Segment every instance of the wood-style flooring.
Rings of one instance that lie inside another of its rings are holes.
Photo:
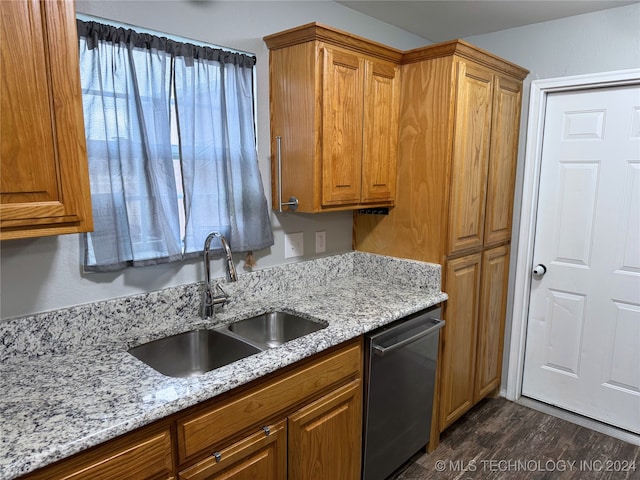
[[[419,453],[392,475],[388,480],[503,480],[640,480],[640,447],[631,444],[500,398],[485,399],[441,435],[441,445],[431,454]]]

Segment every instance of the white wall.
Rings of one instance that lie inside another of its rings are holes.
[[[79,1],[76,6],[79,12],[252,52],[257,55],[258,113],[258,155],[266,193],[270,197],[268,93],[268,52],[262,40],[262,36],[313,21],[317,21],[404,50],[426,45],[430,42],[329,1],[295,1],[275,2],[166,0],[150,1]],[[2,319],[202,280],[201,262],[194,261],[184,264],[128,269],[121,273],[83,275],[80,270],[80,238],[77,234],[30,240],[5,241],[0,244],[0,315]],[[533,79],[640,67],[640,4],[630,6],[468,38],[466,40],[531,70],[525,83],[517,178],[514,235],[518,227],[529,86]],[[285,232],[305,232],[305,258],[314,257],[314,231],[327,231],[327,253],[337,253],[351,250],[352,216],[348,213],[305,215],[285,213],[272,215],[276,244],[271,248],[257,254],[259,268],[285,263],[283,256],[283,236]],[[214,275],[222,276],[220,262],[214,262]],[[513,250],[511,284],[514,278],[513,261],[517,253]]]
[[[513,306],[513,291],[516,275],[528,275],[529,271],[515,272],[521,203],[526,132],[528,122],[530,85],[533,80],[601,72],[631,69],[640,67],[640,3],[628,6],[547,22],[465,38],[469,42],[526,68],[531,72],[524,83],[522,114],[516,185],[509,290],[510,290],[505,333],[505,365],[508,360]],[[506,364],[503,373],[503,387],[507,371]]]
[[[414,35],[329,1],[272,2],[268,1],[196,1],[190,0],[118,1],[77,1],[78,12],[255,53],[257,57],[258,155],[266,193],[270,202],[270,185],[268,77],[268,52],[262,40],[263,36],[314,21],[356,34],[402,50],[419,47],[431,43]],[[201,262],[193,261],[186,263],[127,269],[121,273],[85,275],[81,273],[81,238],[78,234],[37,239],[5,241],[0,244],[0,318],[5,319],[85,303],[199,281],[204,277]],[[283,237],[285,232],[305,232],[305,258],[315,257],[315,231],[327,231],[327,254],[351,251],[352,215],[347,212],[313,215],[291,214],[271,214],[276,244],[269,249],[256,253],[259,268],[286,263],[283,253]],[[223,276],[221,261],[213,261],[213,276]],[[239,260],[239,267],[242,272],[243,262]]]

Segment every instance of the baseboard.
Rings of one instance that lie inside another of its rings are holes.
[[[635,445],[640,446],[640,436],[628,431],[620,429],[586,417],[562,409],[527,397],[521,396],[516,403],[570,422],[578,425]]]

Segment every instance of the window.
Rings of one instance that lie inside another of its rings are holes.
[[[100,23],[78,20],[81,78],[95,230],[85,235],[85,271],[109,271],[127,267],[180,260],[199,254],[208,233],[219,230],[226,237],[235,252],[257,250],[273,244],[269,213],[258,168],[253,110],[253,68],[255,57],[214,48],[195,45]]]

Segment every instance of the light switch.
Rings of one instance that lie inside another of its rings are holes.
[[[316,253],[321,253],[326,252],[326,231],[317,231],[315,234],[315,249]]]
[[[298,233],[285,234],[284,239],[284,257],[287,258],[299,257],[304,255],[304,241],[303,232],[296,232]]]

